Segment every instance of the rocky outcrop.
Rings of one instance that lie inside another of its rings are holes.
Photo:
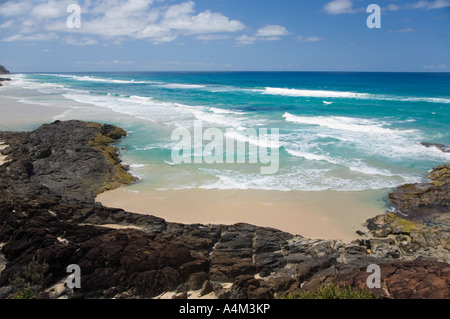
[[[366,244],[374,253],[385,254],[390,251],[397,256],[405,259],[412,260],[419,256],[423,257],[434,258],[440,261],[450,263],[450,165],[442,165],[429,172],[429,183],[408,184],[399,187],[388,196],[395,207],[395,211],[367,220],[367,226],[375,239],[366,240]]]
[[[213,229],[199,225],[186,225],[168,222],[156,217],[131,213],[118,209],[108,208],[94,202],[96,193],[135,181],[120,164],[117,149],[110,144],[127,134],[115,126],[73,121],[44,125],[35,131],[18,133],[0,132],[0,140],[10,146],[0,152],[9,158],[0,168],[0,296],[4,298],[17,296],[20,292],[15,284],[31,262],[45,263],[49,267],[41,267],[45,273],[40,274],[39,298],[128,298],[155,297],[167,291],[176,292],[179,299],[188,297],[188,291],[197,290],[203,295],[214,291],[217,298],[271,298],[300,290],[314,290],[329,284],[363,287],[369,275],[366,271],[369,264],[379,264],[382,270],[383,289],[374,292],[384,298],[447,298],[450,290],[448,281],[449,265],[444,262],[449,251],[447,234],[438,222],[448,218],[445,208],[445,189],[448,185],[446,167],[441,167],[432,172],[429,188],[433,194],[411,192],[406,200],[419,210],[406,219],[395,213],[383,215],[368,221],[369,237],[348,244],[331,240],[315,240],[289,234],[278,230],[245,224],[227,225],[214,225]],[[82,272],[82,288],[69,290],[63,283],[67,277],[66,266],[78,263]],[[401,205],[406,192],[400,188],[390,199]]]
[[[425,222],[433,220],[438,215],[444,215],[449,211],[450,203],[450,194],[449,190],[450,186],[450,165],[441,165],[430,172],[429,177],[430,183],[409,184],[401,186],[393,193],[389,195],[389,199],[396,207],[399,213],[406,218],[410,220],[416,220],[423,219]]]
[[[4,66],[0,65],[0,74],[10,74],[10,73]]]
[[[0,66],[0,74],[10,74],[10,72],[5,68],[1,65]],[[9,78],[0,78],[0,82],[0,86],[4,85],[1,82],[8,81],[12,80]]]
[[[0,78],[0,86],[3,86],[2,82],[7,81],[11,81],[11,79],[9,78]]]
[[[417,261],[382,264],[380,267],[381,281],[382,284],[380,288],[374,288],[373,292],[383,298],[400,299],[450,299],[450,265],[443,263],[436,263],[436,262],[416,260]],[[362,289],[366,288],[365,282],[366,282],[368,275],[365,268],[347,275],[338,277],[335,281],[341,286],[350,286]]]
[[[85,123],[77,121],[61,122],[57,121],[50,125],[44,125],[32,132],[12,133],[0,133],[0,139],[10,146],[2,151],[2,154],[7,156],[12,161],[2,168],[2,177],[9,191],[16,190],[22,193],[55,195],[66,201],[80,201],[92,204],[96,195],[104,190],[117,188],[121,185],[133,182],[133,177],[126,173],[118,158],[117,149],[109,144],[126,135],[126,132],[119,128],[109,125],[102,125],[95,123]]]
[[[421,145],[427,147],[434,147],[440,150],[445,153],[449,153],[450,151],[450,147],[447,146],[442,144],[436,143],[432,143],[422,142]]]

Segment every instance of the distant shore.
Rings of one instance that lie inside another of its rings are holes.
[[[18,102],[24,97],[21,95],[25,91],[18,89],[11,90],[8,86],[9,82],[2,87],[0,89],[2,93],[0,96],[0,115],[1,121],[0,126],[0,130],[16,130],[25,126],[32,125],[38,125],[54,121],[55,116],[61,115],[69,108],[48,106],[36,103],[24,103]],[[6,74],[13,82],[14,80],[14,75]]]

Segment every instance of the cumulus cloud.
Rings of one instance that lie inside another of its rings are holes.
[[[279,25],[269,25],[259,29],[256,34],[257,37],[278,37],[283,36],[288,34],[288,30],[284,27]]]
[[[49,1],[45,3],[43,3],[33,7],[31,11],[31,16],[36,19],[54,19],[66,15],[66,11],[67,3],[64,1]]]
[[[353,8],[353,3],[349,0],[333,0],[325,5],[324,9],[326,13],[331,14],[335,14],[335,15],[339,14],[350,13],[354,13],[355,11]]]
[[[79,0],[82,24],[80,29],[69,29],[66,24],[66,18],[71,14],[66,12],[67,7],[73,0],[55,1],[57,0],[17,2],[11,0],[0,4],[0,15],[14,20],[16,36],[8,39],[20,39],[32,38],[31,34],[47,32],[66,33],[79,36],[98,36],[108,40],[119,41],[126,39],[145,39],[155,43],[170,42],[182,36],[194,36],[223,33],[232,33],[243,30],[245,26],[242,22],[228,18],[220,13],[207,10],[200,12],[196,12],[195,3],[191,0],[176,4],[162,4],[162,0],[100,0],[96,1],[86,0]],[[82,39],[69,38],[71,43],[87,43]]]
[[[243,35],[236,38],[236,43],[239,45],[249,45],[254,43],[259,40],[264,41],[276,41],[281,40],[281,37],[289,34],[288,30],[284,27],[279,25],[267,25],[257,30],[257,32],[253,35]]]
[[[33,5],[27,1],[18,2],[16,1],[9,1],[0,4],[0,15],[3,16],[9,17],[22,15],[23,14],[29,12],[30,8]]]

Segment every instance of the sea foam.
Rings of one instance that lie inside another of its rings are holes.
[[[327,117],[323,116],[314,116],[309,117],[303,116],[297,116],[286,112],[283,116],[286,121],[301,124],[312,125],[316,125],[338,130],[343,130],[347,131],[364,133],[375,134],[391,134],[394,130],[383,127],[386,123],[381,123],[373,120],[358,118],[354,118],[335,116],[331,116]],[[408,130],[409,132],[413,132],[415,130]]]
[[[278,88],[267,87],[263,92],[264,94],[277,95],[299,97],[315,97],[322,98],[326,97],[331,98],[369,98],[371,94],[337,91],[315,90],[302,90],[298,89]]]

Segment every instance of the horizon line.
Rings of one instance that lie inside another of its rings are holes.
[[[343,70],[296,70],[298,71],[290,70],[143,70],[145,71],[128,70],[116,71],[112,70],[108,71],[102,70],[92,70],[88,71],[24,71],[10,72],[10,74],[42,73],[114,73],[128,73],[132,72],[137,73],[188,73],[186,72],[193,73],[439,73],[443,74],[450,73],[450,71],[379,71]]]

